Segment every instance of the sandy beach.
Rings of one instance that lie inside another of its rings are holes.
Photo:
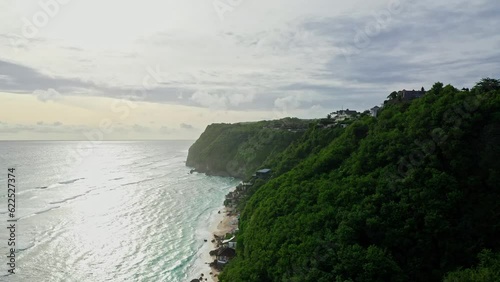
[[[217,248],[216,243],[214,240],[214,235],[223,236],[237,228],[237,224],[234,224],[237,216],[233,215],[229,216],[228,211],[225,207],[220,207],[220,209],[213,214],[210,219],[210,224],[207,232],[203,232],[207,241],[202,247],[197,254],[198,258],[193,268],[192,277],[189,277],[189,280],[203,278],[203,281],[207,281],[218,282],[218,275],[219,273],[217,269],[209,267],[209,264],[215,260],[215,257],[210,256],[209,252]]]
[[[213,231],[212,234],[216,235],[220,237],[232,232],[237,228],[237,224],[233,224],[235,219],[236,221],[236,216],[234,215],[228,215],[229,211],[225,208],[221,212],[221,217],[218,217],[218,223],[216,227]],[[211,268],[212,272],[212,278],[214,282],[218,282],[218,276],[219,272],[216,268]],[[216,243],[212,243],[213,250],[214,249],[216,248]],[[216,258],[211,258],[211,260],[215,259]],[[207,257],[210,257],[209,253]]]

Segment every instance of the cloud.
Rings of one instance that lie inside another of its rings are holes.
[[[37,99],[43,102],[52,101],[56,101],[61,100],[63,96],[57,91],[55,89],[51,88],[47,90],[36,90],[32,93],[37,97]]]
[[[80,133],[86,130],[90,130],[90,127],[83,125],[65,125],[58,121],[52,123],[48,123],[41,121],[39,121],[34,124],[29,124],[7,123],[0,123],[0,132],[5,133],[11,133],[15,134],[25,132],[48,133],[59,133],[63,134],[70,133]]]
[[[4,123],[3,123],[1,124],[0,125],[0,132],[5,133],[16,133],[20,131],[28,129],[24,126],[18,125],[12,125]]]
[[[274,103],[275,107],[279,109],[279,110],[288,111],[296,109],[300,107],[301,103],[297,97],[295,96],[286,96],[288,97],[284,97],[276,99]]]
[[[430,87],[437,80],[468,88],[482,77],[499,75],[500,69],[500,35],[496,30],[500,23],[500,7],[495,0],[479,0],[473,3],[462,0],[444,4],[437,1],[401,1],[401,10],[391,14],[387,5],[393,1],[371,1],[361,6],[357,1],[349,4],[331,0],[306,3],[297,2],[281,7],[287,11],[279,18],[272,17],[270,11],[286,2],[278,1],[265,5],[249,3],[235,11],[234,17],[223,25],[215,27],[208,21],[198,27],[191,26],[182,31],[154,29],[147,38],[141,35],[130,45],[118,50],[120,56],[110,56],[107,50],[90,50],[73,42],[58,42],[40,37],[40,46],[50,46],[62,51],[49,58],[54,64],[51,70],[62,74],[71,73],[73,77],[60,75],[49,75],[45,69],[31,65],[29,59],[17,61],[7,57],[0,59],[0,92],[31,93],[44,88],[45,95],[56,92],[65,95],[87,95],[117,98],[145,92],[141,99],[148,102],[201,107],[220,110],[242,111],[307,110],[318,104],[330,111],[343,106],[363,110],[380,103],[391,91],[406,88]],[[144,76],[148,74],[144,64],[154,69],[159,64],[162,78],[146,89],[142,84]],[[243,16],[259,10],[263,16],[259,23],[248,26],[249,17]],[[48,60],[41,57],[35,62],[40,66],[49,65]],[[140,54],[129,52],[138,46],[147,51]],[[67,62],[95,62],[91,67]],[[109,76],[117,76],[117,83],[109,84]],[[7,43],[12,36],[7,34],[0,34]],[[42,101],[58,100],[38,95]],[[67,71],[69,64],[80,72]],[[380,17],[389,11],[389,18]],[[93,77],[85,81],[79,77]],[[363,37],[365,42],[358,41]]]
[[[227,105],[227,98],[221,95],[215,94],[209,94],[208,92],[202,91],[197,91],[191,96],[191,100],[202,106],[215,109],[225,109]]]
[[[90,82],[88,82],[75,78],[67,78],[47,75],[33,68],[25,66],[21,64],[0,60],[0,74],[8,83],[0,83],[0,91],[19,93],[31,93],[40,89],[44,89],[71,90],[82,88],[86,88],[95,87],[96,85]]]
[[[180,126],[180,128],[185,129],[189,129],[187,130],[194,129],[194,126],[189,124],[183,123],[181,123]]]
[[[159,130],[160,133],[166,135],[171,135],[175,133],[175,129],[173,129],[167,126],[162,126]]]
[[[255,95],[252,91],[245,94],[228,94],[224,91],[219,94],[212,94],[202,90],[194,92],[190,99],[197,104],[206,107],[214,109],[226,109],[230,107],[233,109],[243,105],[247,105],[254,101]]]
[[[350,80],[358,83],[378,86],[411,84],[407,87],[417,87],[423,84],[429,85],[438,80],[448,81],[452,83],[471,83],[494,69],[499,70],[490,63],[500,57],[499,52],[488,47],[500,43],[500,36],[491,28],[500,24],[500,19],[493,14],[500,12],[500,7],[491,1],[482,1],[481,5],[463,5],[469,2],[462,1],[446,7],[438,7],[429,1],[404,3],[401,13],[393,15],[384,28],[377,34],[368,37],[365,31],[366,46],[355,46],[353,41],[359,28],[374,21],[374,16],[355,18],[332,18],[319,20],[303,25],[325,36],[338,39],[333,43],[339,50],[350,47],[353,54],[346,57],[344,52],[339,52],[328,61],[325,77],[334,77],[343,81]],[[471,67],[478,77],[469,76]]]
[[[229,97],[229,101],[230,105],[235,106],[239,106],[237,105],[249,103],[253,101],[255,97],[255,94],[253,93],[249,93],[247,94],[236,94],[232,95]]]
[[[148,127],[137,124],[135,124],[132,126],[132,130],[139,133],[146,133],[151,131],[152,130]]]

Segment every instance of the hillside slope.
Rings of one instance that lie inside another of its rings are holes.
[[[239,178],[245,178],[252,174],[267,160],[271,157],[280,153],[284,150],[295,140],[301,137],[311,121],[289,118],[279,120],[255,122],[231,124],[215,124],[209,125],[201,136],[191,147],[188,154],[186,165],[194,168],[198,171],[213,175],[227,176],[231,176]]]
[[[410,103],[388,103],[377,118],[363,117],[341,132],[335,132],[329,135],[325,131],[311,130],[281,154],[268,162],[276,172],[273,179],[259,187],[247,203],[241,217],[237,251],[238,257],[228,265],[219,279],[227,282],[304,281],[441,281],[447,273],[477,264],[478,254],[485,250],[500,251],[500,115],[500,87],[480,83],[471,91],[461,91],[437,82],[425,96]],[[323,136],[327,142],[322,143],[317,136]]]

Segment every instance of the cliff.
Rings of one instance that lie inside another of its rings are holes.
[[[229,124],[215,124],[209,125],[196,142],[190,147],[186,164],[187,166],[195,168],[198,172],[203,172],[210,175],[229,176],[244,179],[251,175],[267,161],[280,153],[284,150],[295,140],[301,137],[308,127],[311,121],[292,118],[287,118],[279,120]]]
[[[285,143],[270,157],[261,156],[259,162],[273,170],[273,177],[266,182],[258,181],[250,190],[250,196],[243,207],[240,219],[236,260],[231,261],[220,276],[221,282],[299,281],[500,281],[500,240],[500,146],[500,83],[479,84],[471,92],[436,83],[425,96],[410,102],[387,103],[376,118],[364,115],[344,129],[315,125],[284,149]],[[232,140],[237,127],[230,130],[220,124],[209,131],[218,137],[201,136],[206,142],[195,147],[205,154],[202,162],[196,162],[209,168],[238,170],[237,163],[247,170],[251,167],[242,160],[230,165],[224,160],[238,160],[238,150],[244,150],[238,144],[256,133]],[[212,159],[220,154],[228,156],[219,158],[220,164],[214,165]]]

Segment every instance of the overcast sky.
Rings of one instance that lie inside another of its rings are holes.
[[[108,139],[196,139],[209,123],[274,119],[289,116],[304,118],[324,117],[328,113],[341,108],[362,111],[381,103],[392,90],[429,88],[436,80],[459,87],[470,87],[482,77],[500,78],[500,5],[497,0],[462,1],[426,0],[360,0],[348,1],[326,0],[181,0],[105,0],[62,0],[12,1],[0,0],[0,140],[25,139]]]

